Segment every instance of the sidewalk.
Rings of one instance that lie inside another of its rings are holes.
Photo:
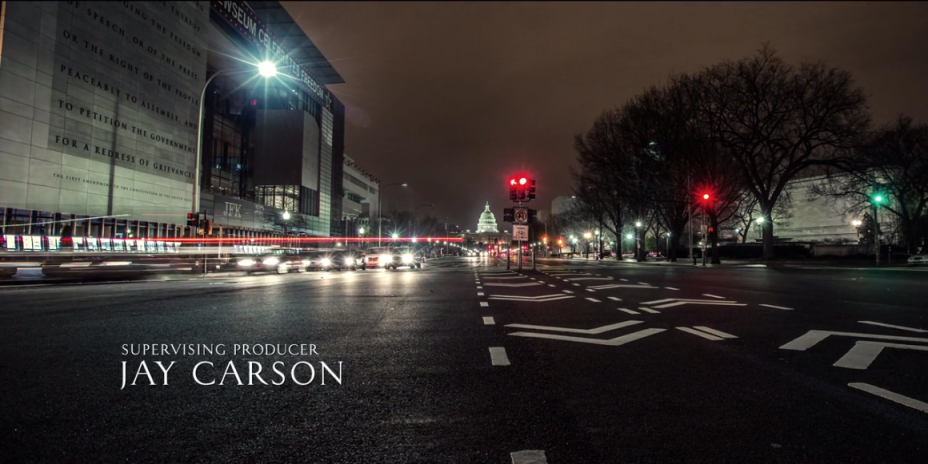
[[[599,260],[579,258],[563,259],[539,258],[537,262],[551,265],[555,265],[559,262],[566,262],[566,264],[585,264],[605,266],[632,265],[703,268],[719,267],[763,268],[811,269],[828,270],[844,270],[867,271],[877,270],[888,271],[928,272],[928,266],[913,266],[902,263],[886,266],[864,265],[858,261],[852,261],[780,260],[765,263],[758,260],[723,260],[721,264],[715,264],[707,263],[704,267],[701,260],[697,259],[697,264],[693,266],[692,259],[680,259],[675,262],[653,260],[638,262],[633,259],[625,259],[619,260],[609,259]]]

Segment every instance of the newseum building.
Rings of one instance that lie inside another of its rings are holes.
[[[288,232],[313,236],[329,236],[341,212],[344,121],[344,107],[325,86],[344,81],[278,2],[215,1],[211,2],[106,2],[62,1],[58,2],[3,2],[0,20],[0,221],[4,235],[56,236],[69,224],[75,237],[180,237],[186,235],[186,214],[195,208],[214,221],[213,236],[249,237]],[[196,169],[200,103],[204,111],[200,168]],[[258,63],[275,62],[277,74],[269,78],[259,73]],[[194,198],[194,177],[199,177],[199,198]],[[200,101],[205,82],[215,75],[206,88],[204,101]]]

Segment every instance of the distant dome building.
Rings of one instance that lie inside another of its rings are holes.
[[[476,233],[498,233],[498,228],[495,216],[490,210],[488,201],[486,204],[485,211],[479,217]]]
[[[503,247],[507,247],[512,243],[509,231],[499,232],[498,225],[495,216],[490,210],[489,202],[487,202],[484,210],[481,214],[478,220],[477,228],[475,232],[467,231],[462,235],[465,240],[465,245],[469,248],[476,248],[485,251],[492,247],[496,249],[497,244]]]

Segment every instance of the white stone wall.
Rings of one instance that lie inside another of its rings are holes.
[[[198,100],[206,70],[209,6],[207,2],[6,2],[0,52],[0,206],[89,215],[123,215],[128,218],[166,221],[166,217],[146,215],[184,214],[190,207],[196,144]]]

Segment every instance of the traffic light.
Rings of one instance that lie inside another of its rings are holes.
[[[536,199],[536,190],[535,183],[536,183],[534,179],[530,179],[529,182],[528,192],[527,197],[528,201],[531,201]]]
[[[706,194],[703,195],[703,199],[706,200],[708,200],[710,196],[707,192]]]
[[[511,178],[509,181],[509,194],[510,200],[514,202],[518,200],[518,184],[516,178]]]
[[[531,223],[535,223],[536,221],[537,214],[537,210],[529,209],[528,212],[528,222]]]
[[[187,226],[197,226],[198,220],[198,215],[194,213],[187,213]]]
[[[205,218],[204,223],[202,230],[204,231],[204,235],[212,235],[212,231],[213,221],[210,219],[206,219]]]
[[[514,208],[505,208],[504,211],[504,222],[508,222],[510,223],[514,222]]]

